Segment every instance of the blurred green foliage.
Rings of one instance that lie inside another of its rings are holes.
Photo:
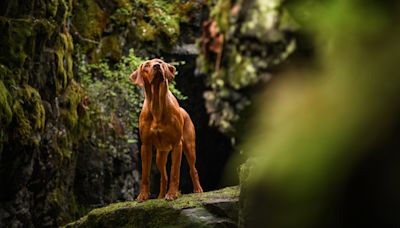
[[[287,1],[287,6],[301,26],[301,31],[312,45],[315,51],[314,56],[303,59],[280,74],[280,78],[267,93],[260,98],[258,116],[253,122],[248,139],[243,147],[249,159],[241,169],[241,180],[242,190],[240,227],[399,227],[400,221],[392,212],[399,210],[400,199],[398,195],[400,188],[399,176],[398,135],[400,103],[398,92],[400,88],[399,68],[400,50],[400,28],[397,22],[400,18],[400,3],[396,1],[359,1],[337,0],[320,2],[300,1]]]

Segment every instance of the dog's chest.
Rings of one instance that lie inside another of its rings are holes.
[[[172,150],[173,145],[175,145],[180,139],[180,137],[174,126],[171,123],[167,124],[162,124],[152,123],[149,130],[151,140],[153,145],[159,150],[165,151],[169,151]]]
[[[153,136],[161,136],[165,130],[165,127],[164,127],[160,125],[154,125],[150,127],[150,131]]]

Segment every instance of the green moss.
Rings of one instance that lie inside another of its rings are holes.
[[[69,81],[73,78],[73,61],[72,56],[74,47],[72,37],[68,32],[64,33],[59,33],[56,38],[55,42],[56,66],[56,70],[57,68],[56,74],[54,78],[55,91],[58,96],[64,91],[67,86]]]
[[[44,129],[45,121],[45,113],[44,108],[42,104],[41,98],[37,90],[30,86],[26,85],[23,91],[24,101],[24,106],[26,109],[29,116],[29,119],[31,123],[32,128],[35,130],[40,130],[40,131]]]
[[[63,123],[65,123],[67,128],[71,131],[74,136],[69,139],[67,136],[58,138],[59,144],[65,145],[61,148],[67,148],[64,150],[60,150],[59,153],[65,157],[70,158],[72,153],[68,148],[72,147],[70,143],[75,143],[84,138],[88,135],[91,125],[91,118],[89,112],[83,111],[81,106],[82,98],[84,95],[84,91],[80,85],[75,80],[71,80],[63,95],[60,98],[60,118]]]
[[[241,33],[249,35],[255,37],[260,40],[266,42],[277,42],[283,39],[283,33],[276,29],[276,22],[279,17],[280,21],[281,11],[281,0],[267,0],[269,1],[261,0],[256,0],[253,4],[249,10],[248,17],[241,27]]]
[[[107,20],[105,12],[97,5],[96,1],[88,0],[82,0],[77,3],[74,9],[74,14],[73,23],[82,39],[99,40],[107,24]]]
[[[251,85],[260,80],[257,74],[256,69],[252,62],[252,57],[247,56],[243,55],[234,48],[233,48],[228,60],[231,67],[227,68],[224,76],[228,79],[227,81],[233,88],[238,89],[242,88],[246,86]]]
[[[14,78],[16,77],[15,74],[17,72],[11,72],[5,65],[1,64],[0,65],[0,80],[3,81],[4,85],[11,86],[15,86],[15,83]]]
[[[6,130],[9,124],[11,123],[13,115],[12,110],[12,100],[11,96],[8,91],[4,85],[2,80],[0,80],[0,158],[1,160],[1,155],[3,148],[3,144],[7,142],[8,139],[7,134],[7,130]]]
[[[153,26],[146,22],[142,20],[140,20],[137,24],[137,29],[135,30],[136,34],[140,40],[145,41],[151,41],[155,39],[157,33],[157,29]]]
[[[178,14],[174,14],[170,11],[169,7],[172,7],[169,5],[170,6],[164,8],[160,3],[160,6],[152,8],[151,9],[148,14],[154,21],[156,28],[157,26],[157,31],[164,34],[169,38],[171,43],[175,43],[180,33],[179,19],[180,19]]]
[[[60,208],[62,206],[63,196],[62,192],[60,188],[55,188],[54,190],[49,193],[47,197],[47,201],[54,207],[56,208]]]
[[[135,33],[138,38],[143,41],[154,41],[161,36],[166,37],[170,45],[175,44],[180,34],[180,23],[184,23],[189,21],[190,16],[189,14],[193,8],[194,3],[190,1],[186,2],[176,1],[169,2],[158,0],[145,1],[141,0],[136,2],[136,7],[135,11],[132,11],[132,16],[136,17],[136,22]],[[127,14],[130,11],[126,11]]]
[[[193,3],[189,2],[183,3],[179,1],[175,1],[172,3],[167,3],[164,1],[156,0],[151,1],[148,14],[154,23],[157,29],[160,33],[165,35],[168,37],[171,44],[174,44],[177,40],[180,34],[180,22],[188,22],[188,14],[193,7]]]
[[[48,1],[46,5],[47,7],[47,11],[48,15],[52,16],[50,17],[54,17],[56,16],[59,3],[59,1],[57,0],[51,0],[53,1]]]
[[[62,48],[58,48],[55,52],[56,53],[57,61],[57,72],[55,80],[54,79],[56,90],[56,94],[58,95],[64,89],[67,84],[67,76],[66,72],[64,68],[64,51]]]
[[[17,68],[22,68],[25,62],[28,57],[34,54],[35,42],[34,43],[36,34],[41,34],[49,37],[54,29],[54,23],[44,19],[37,19],[29,17],[25,18],[17,19],[8,18],[4,17],[0,17],[0,34],[1,52],[3,53],[0,57],[0,61],[5,64],[12,67]]]
[[[124,0],[120,0],[116,1],[118,7],[111,16],[110,19],[111,19],[113,24],[115,24],[119,26],[127,26],[132,20],[132,16],[133,10],[134,12],[133,6],[129,0],[128,1]]]
[[[12,108],[11,110],[12,101],[11,97],[8,91],[4,85],[2,81],[0,81],[0,121],[1,125],[0,128],[3,128],[8,126],[12,119]]]
[[[93,128],[91,128],[92,124],[92,117],[89,112],[81,113],[78,112],[79,117],[78,122],[77,133],[78,131],[78,137],[76,137],[76,140],[79,140],[83,138],[87,138],[90,133],[93,132]]]
[[[72,56],[74,48],[73,41],[71,34],[67,32],[68,33],[61,33],[60,35],[63,41],[65,49],[65,58],[67,66],[67,74],[68,80],[71,80],[73,77],[73,61]]]
[[[58,5],[57,17],[56,20],[63,23],[67,23],[67,20],[70,15],[71,15],[72,11],[72,7],[67,6],[70,5],[72,5],[71,0],[58,0],[59,4]],[[69,1],[69,3],[66,2]]]
[[[73,80],[72,80],[66,89],[65,93],[64,93],[60,99],[60,117],[65,124],[66,122],[66,124],[69,129],[76,130],[76,129],[78,125],[78,107],[81,101],[81,98],[82,90],[79,84],[78,84]]]
[[[63,163],[64,159],[69,160],[72,158],[73,153],[70,148],[71,148],[72,145],[71,144],[68,135],[64,134],[60,134],[56,136],[56,142],[57,142],[55,150],[56,151],[58,156],[59,156],[60,165]]]
[[[119,60],[122,56],[122,45],[120,39],[120,37],[116,35],[109,35],[111,36],[106,36],[101,39],[99,47],[100,51],[95,52],[96,56],[95,59],[97,60],[101,58],[108,57],[110,57],[115,60]]]
[[[19,138],[21,143],[26,145],[29,138],[29,137],[32,133],[32,128],[25,114],[23,107],[19,101],[16,101],[13,106],[14,118],[16,122],[14,129],[14,138]]]
[[[45,123],[45,113],[44,108],[42,104],[41,98],[37,90],[26,84],[23,88],[19,88],[17,92],[18,96],[13,105],[12,109],[14,114],[13,119],[14,123],[13,132],[13,137],[19,140],[23,144],[30,144],[39,145],[39,140],[35,132],[40,133],[43,131]]]
[[[215,19],[217,23],[220,30],[220,32],[224,33],[228,31],[230,24],[230,17],[231,5],[231,1],[229,0],[218,0],[217,4],[213,7],[211,13],[211,17]]]
[[[4,62],[10,62],[15,64],[16,66],[21,67],[25,61],[27,55],[24,49],[24,46],[28,38],[32,36],[33,27],[31,19],[17,20],[12,20],[8,18],[0,17],[0,25],[2,37],[1,40],[5,45],[8,49],[6,53],[0,57],[2,61],[5,57]]]
[[[180,209],[189,208],[203,207],[203,203],[220,199],[235,199],[239,197],[239,191],[238,187],[229,187],[220,190],[198,194],[191,194],[183,195],[175,201],[167,201],[163,199],[159,199],[149,200],[142,203],[138,203],[134,201],[130,202],[123,202],[111,204],[109,206],[92,210],[89,214],[75,222],[67,225],[66,227],[76,227],[74,226],[87,227],[106,226],[108,225],[116,227],[141,227],[145,226],[156,227],[162,227],[178,225],[183,221],[178,221],[178,217],[180,216]]]

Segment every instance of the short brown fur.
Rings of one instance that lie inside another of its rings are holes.
[[[158,198],[164,198],[168,200],[172,200],[177,198],[179,194],[179,183],[181,159],[183,149],[190,168],[190,173],[193,185],[194,192],[203,192],[195,164],[196,159],[195,144],[195,131],[194,126],[188,114],[184,109],[180,107],[178,101],[168,89],[168,83],[173,80],[175,73],[175,67],[159,59],[152,59],[141,64],[138,69],[129,76],[130,80],[135,84],[145,89],[145,98],[139,121],[139,130],[142,143],[141,149],[142,165],[142,177],[139,196],[136,199],[141,202],[148,199],[150,194],[150,172],[152,156],[152,146],[156,147],[156,163],[161,175],[160,182],[160,190]],[[172,158],[169,187],[167,193],[168,178],[166,170],[166,166],[168,155],[172,150]]]

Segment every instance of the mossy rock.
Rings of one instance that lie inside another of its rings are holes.
[[[107,23],[107,19],[106,14],[97,3],[97,2],[89,0],[84,0],[76,3],[74,10],[73,19],[73,23],[77,31],[82,39],[86,39],[98,41],[100,39],[101,35],[106,27]]]
[[[36,52],[35,48],[36,36],[40,35],[44,38],[49,38],[52,34],[55,28],[54,22],[44,19],[37,19],[30,17],[28,17],[17,19],[2,17],[0,17],[0,32],[2,35],[0,38],[0,51],[4,54],[0,56],[0,61],[12,67],[18,68],[22,68],[26,62],[27,58],[31,58]]]
[[[64,124],[65,122],[68,128],[73,130],[77,130],[78,125],[79,121],[78,109],[81,102],[83,91],[79,84],[72,80],[66,89],[65,93],[60,97],[60,116],[63,121]]]
[[[66,228],[75,227],[237,227],[236,223],[238,212],[239,187],[235,187],[230,187],[210,192],[183,195],[175,201],[167,201],[163,199],[158,199],[150,200],[140,203],[134,201],[128,202],[115,203],[105,207],[92,210],[89,214],[76,221],[65,226]]]
[[[55,79],[55,87],[57,94],[60,94],[66,87],[68,83],[73,77],[73,64],[72,57],[73,47],[73,43],[72,36],[68,33],[59,33],[56,39],[55,48],[55,52],[57,59],[57,73]]]
[[[6,130],[7,126],[11,123],[12,119],[12,107],[11,109],[12,103],[11,96],[1,80],[0,81],[0,159],[3,148],[3,144],[6,140]]]
[[[12,103],[11,97],[8,91],[2,81],[0,81],[0,121],[1,127],[6,126],[11,122],[12,118],[12,111],[11,107]]]
[[[12,124],[14,126],[12,130],[13,134],[13,138],[18,139],[20,143],[26,145],[31,144],[38,145],[39,143],[38,133],[42,133],[45,123],[45,111],[42,102],[41,97],[38,91],[29,85],[25,85],[17,90],[17,98],[14,102],[12,108],[13,116],[13,120]]]
[[[119,36],[115,35],[108,35],[110,36],[106,36],[101,39],[99,47],[99,51],[97,51],[93,54],[95,57],[94,59],[98,60],[102,57],[110,58],[117,61],[121,58],[123,54],[122,50],[123,46],[123,42]]]

